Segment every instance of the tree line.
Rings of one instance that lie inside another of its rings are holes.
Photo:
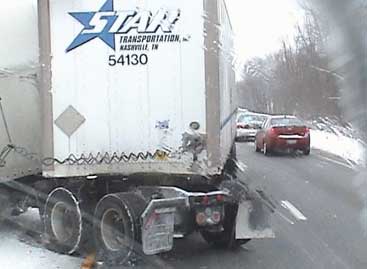
[[[330,117],[343,121],[342,99],[343,83],[348,78],[346,66],[334,64],[330,52],[330,46],[335,42],[335,29],[331,30],[328,19],[307,2],[302,2],[301,6],[304,12],[304,19],[302,24],[296,25],[296,34],[291,41],[284,40],[278,51],[267,56],[254,58],[246,62],[243,68],[242,78],[237,85],[240,96],[240,105],[254,111],[276,114],[294,114],[309,120],[326,117]],[[360,22],[359,26],[361,31],[366,31],[367,6],[366,1],[360,1],[354,10],[356,20]]]

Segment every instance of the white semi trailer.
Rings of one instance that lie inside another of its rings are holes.
[[[3,202],[2,214],[20,214],[30,207],[39,208],[50,248],[59,252],[71,254],[88,247],[96,248],[99,257],[107,261],[124,262],[137,250],[149,255],[171,250],[174,238],[199,231],[209,243],[230,247],[253,238],[273,237],[269,222],[269,211],[259,193],[253,192],[236,176],[235,146],[234,142],[236,113],[235,79],[233,69],[232,28],[224,0],[123,0],[38,0],[40,66],[36,84],[23,84],[5,77],[0,77],[0,144],[0,198]]]

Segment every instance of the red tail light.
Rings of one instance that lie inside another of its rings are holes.
[[[276,135],[277,133],[275,128],[271,128],[269,131],[269,134],[272,135]]]
[[[250,129],[250,126],[248,125],[241,124],[237,124],[237,128],[240,129]]]
[[[310,134],[310,130],[311,129],[307,128],[305,130],[305,136],[309,135]]]
[[[204,205],[208,205],[209,203],[209,197],[208,196],[204,196],[202,199],[202,204]]]
[[[224,200],[224,196],[220,194],[219,193],[216,197],[217,202],[223,202]]]

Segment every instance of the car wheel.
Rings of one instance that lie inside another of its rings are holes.
[[[264,155],[269,156],[270,154],[270,150],[268,148],[266,143],[264,143],[263,150]]]
[[[303,150],[304,155],[308,156],[309,154],[310,156],[310,148],[306,148],[308,149]]]
[[[255,145],[255,150],[256,152],[260,152],[261,151],[259,147],[258,146],[256,139],[254,143]]]

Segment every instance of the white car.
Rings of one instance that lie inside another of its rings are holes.
[[[236,141],[254,141],[259,128],[260,130],[262,125],[268,117],[268,115],[249,112],[247,113],[240,114],[237,120],[237,124]]]

